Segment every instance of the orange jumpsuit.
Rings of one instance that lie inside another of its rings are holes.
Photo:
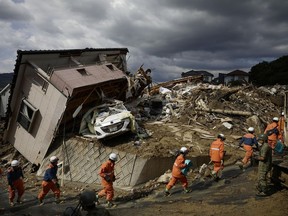
[[[181,172],[182,169],[186,167],[185,160],[185,158],[183,154],[179,154],[181,155],[178,155],[173,165],[172,172],[172,177],[168,184],[166,185],[166,189],[169,190],[179,181],[181,182],[184,189],[187,189],[188,183],[186,176]]]
[[[223,163],[221,166],[221,160],[223,160],[224,156],[224,142],[219,138],[218,138],[214,141],[213,141],[210,147],[210,158],[214,165],[214,167],[213,169],[216,173],[217,174],[220,170],[224,168],[224,167]]]
[[[101,165],[101,168],[99,174],[102,178],[101,183],[103,187],[103,188],[98,194],[99,197],[102,197],[106,195],[106,199],[107,201],[111,201],[112,200],[114,196],[114,192],[113,183],[115,180],[114,169],[115,163],[110,160],[107,161]]]
[[[284,137],[285,123],[285,117],[283,116],[282,115],[279,119],[279,136],[278,138],[280,139],[283,144],[284,142]]]
[[[268,143],[271,148],[274,149],[276,145],[279,133],[279,128],[277,123],[275,122],[271,122],[273,123],[268,124],[264,132],[265,133],[269,130],[276,128],[278,130],[278,134],[276,133],[274,133],[269,136],[268,137]]]
[[[12,167],[10,167],[9,169],[8,167],[7,178],[9,186],[8,191],[9,189],[9,200],[12,204],[15,197],[15,190],[17,190],[18,196],[17,202],[18,201],[20,201],[25,189],[24,188],[24,184],[22,178],[24,178],[22,170],[20,167],[16,169],[15,169]]]
[[[43,200],[44,198],[51,189],[58,200],[60,197],[60,191],[59,186],[57,186],[58,179],[57,178],[57,172],[58,168],[56,163],[56,165],[54,165],[50,163],[47,170],[45,172],[42,183],[42,189],[38,196],[39,201],[40,200]]]
[[[245,156],[242,161],[245,166],[250,160],[253,154],[253,145],[255,144],[258,149],[258,143],[254,134],[250,133],[248,133],[244,135],[240,141],[239,146],[243,143],[244,143],[244,147],[243,147],[245,150],[246,151]]]

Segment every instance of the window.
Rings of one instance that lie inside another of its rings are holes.
[[[110,64],[105,66],[110,69],[112,72],[114,69],[113,65]]]
[[[89,75],[85,68],[79,68],[81,69],[77,69],[77,71],[83,76],[85,76]]]
[[[18,115],[17,122],[25,129],[29,132],[30,132],[32,127],[33,121],[35,117],[36,113],[39,110],[34,107],[25,99],[23,99],[22,102],[20,110]]]

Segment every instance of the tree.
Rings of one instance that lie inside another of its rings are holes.
[[[288,56],[283,56],[269,63],[269,62],[264,61],[252,67],[249,74],[250,76],[250,81],[254,84],[259,86],[264,85],[272,85],[276,84],[287,85],[288,83]]]

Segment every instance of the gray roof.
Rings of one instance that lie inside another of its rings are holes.
[[[241,70],[235,70],[227,74],[227,76],[249,76],[249,74],[248,73]]]
[[[214,77],[214,75],[206,71],[199,71],[191,70],[187,72],[183,72],[181,75],[183,76],[181,77],[186,76],[197,76],[195,75],[199,76],[197,75],[209,76]]]

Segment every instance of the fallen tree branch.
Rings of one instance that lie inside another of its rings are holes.
[[[205,109],[197,108],[194,110],[199,111],[210,112],[214,113],[227,114],[237,115],[248,116],[254,115],[253,114],[252,112],[242,111],[231,110],[215,109]]]

